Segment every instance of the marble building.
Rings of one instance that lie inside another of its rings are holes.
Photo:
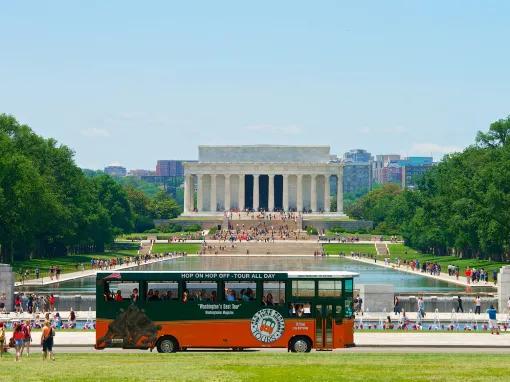
[[[334,155],[330,155],[330,146],[293,146],[271,145],[221,146],[199,145],[199,161],[184,163],[184,215],[212,215],[232,210],[263,210],[306,211],[316,213],[330,213],[331,182],[336,182],[336,189],[340,191],[335,195],[338,208],[336,214],[343,214],[343,163]]]

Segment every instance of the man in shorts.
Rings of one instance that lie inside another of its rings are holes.
[[[493,305],[490,305],[490,307],[486,312],[488,313],[489,319],[489,325],[491,332],[493,335],[495,330],[497,335],[499,335],[500,334],[496,316],[497,312]]]
[[[54,329],[50,326],[50,321],[46,321],[43,328],[41,338],[41,344],[43,348],[43,360],[45,360],[49,357],[54,361],[55,359],[52,348],[53,348]]]

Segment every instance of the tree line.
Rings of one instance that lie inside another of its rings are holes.
[[[0,114],[0,254],[3,262],[32,257],[52,257],[61,256],[71,253],[101,251],[120,234],[153,228],[152,218],[171,218],[180,214],[180,207],[163,190],[151,198],[131,185],[123,186],[107,175],[89,177],[74,163],[74,154],[71,149],[51,138],[44,138],[34,133],[31,128],[18,122],[12,115]]]
[[[504,261],[508,259],[510,248],[510,117],[493,122],[487,132],[478,132],[475,143],[462,152],[448,155],[419,179],[417,188],[413,190],[401,190],[398,185],[387,184],[380,188],[372,191],[350,206],[347,212],[352,217],[374,221],[374,232],[388,234],[401,234],[408,245],[425,252],[439,255],[454,254],[460,257],[500,260]]]

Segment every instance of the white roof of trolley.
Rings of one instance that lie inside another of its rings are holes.
[[[359,277],[358,273],[343,271],[282,271],[260,270],[190,270],[168,271],[136,271],[132,270],[130,271],[100,271],[96,273],[101,274],[124,273],[156,273],[160,274],[164,273],[173,274],[191,274],[204,273],[227,274],[258,274],[262,273],[285,274],[290,278],[348,278]]]

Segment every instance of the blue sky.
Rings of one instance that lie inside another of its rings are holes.
[[[441,156],[444,152],[461,149],[472,143],[477,130],[486,130],[491,121],[510,115],[510,1],[259,1],[255,2],[225,1],[0,1],[0,111],[12,114],[44,136],[54,137],[75,150],[78,165],[96,169],[115,162],[131,168],[154,168],[157,159],[195,159],[198,144],[329,144],[338,155],[351,148],[365,148],[374,153],[394,153]]]

